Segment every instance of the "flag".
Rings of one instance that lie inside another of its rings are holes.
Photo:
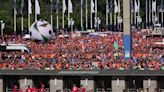
[[[117,51],[119,47],[118,42],[119,41],[114,41],[114,45],[113,43],[114,47],[114,51],[115,49],[114,56],[115,58],[119,56],[119,52]]]
[[[94,7],[95,6],[93,0],[91,0],[91,13],[94,13],[95,12]]]
[[[50,11],[52,15],[53,12],[53,2],[54,1],[50,0],[51,4],[50,7]]]
[[[40,9],[39,2],[40,1],[36,0],[35,5],[35,7],[36,11],[35,9],[36,14],[40,14]]]
[[[135,1],[135,13],[138,13],[138,5],[136,0]]]
[[[134,12],[134,6],[132,1],[131,4],[131,11]]]
[[[118,13],[118,8],[117,1],[115,0],[114,3],[114,9],[115,13]]]
[[[85,1],[81,0],[81,8],[83,6],[83,2]]]
[[[114,49],[117,50],[118,48],[118,42],[114,41]]]
[[[121,10],[120,4],[120,0],[118,0],[118,13],[122,12],[121,11],[120,8]]]
[[[63,0],[63,6],[62,4],[63,8],[62,6],[63,10],[63,13],[65,13],[66,9],[66,4],[65,0]]]
[[[73,8],[71,0],[68,0],[68,13],[73,13]]]
[[[28,0],[28,14],[32,14],[32,5],[31,0]]]
[[[63,7],[63,12],[64,14],[67,8],[65,2],[65,0],[63,0],[62,9]]]
[[[56,14],[58,14],[59,10],[59,0],[57,0],[56,3]]]
[[[14,14],[17,14],[17,11],[16,6],[17,8],[16,4],[16,0],[14,0]]]
[[[113,8],[113,4],[111,0],[110,1],[109,8],[109,12],[112,12]]]
[[[161,3],[160,7],[159,12],[164,12],[164,7],[162,3]]]
[[[136,0],[135,0],[135,13],[139,13],[140,9],[140,4],[139,0],[138,1],[138,5]]]
[[[152,12],[156,12],[156,1],[153,1],[152,4]]]
[[[140,12],[140,0],[138,0],[138,12]]]
[[[20,11],[21,15],[23,15],[24,7],[24,0],[21,0],[21,10]]]
[[[107,0],[106,5],[106,10],[108,14],[110,12],[109,8],[109,4]]]

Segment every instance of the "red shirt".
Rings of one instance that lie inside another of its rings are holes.
[[[72,90],[72,92],[78,92],[78,87],[73,87]]]
[[[32,92],[31,89],[32,88],[28,88],[27,87],[26,92]]]
[[[44,92],[46,90],[44,88],[40,88],[39,91],[40,92]]]
[[[82,87],[81,90],[81,92],[86,92],[86,88],[84,87]]]
[[[32,87],[31,92],[37,92],[37,88],[33,88]]]
[[[13,92],[17,92],[17,89],[15,88],[11,91]]]
[[[21,89],[17,92],[23,92]]]

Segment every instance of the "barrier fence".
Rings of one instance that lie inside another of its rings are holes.
[[[6,88],[6,92],[13,92],[13,89]],[[50,89],[49,88],[45,88],[45,91],[43,92],[50,92]],[[20,91],[24,92],[23,91],[19,89],[15,90],[18,92]]]
[[[112,89],[110,88],[105,88],[107,89],[102,88],[98,88],[97,87],[96,92],[112,92]]]

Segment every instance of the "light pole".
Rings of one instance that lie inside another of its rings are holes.
[[[122,20],[121,16],[119,16],[117,17],[118,27],[119,31],[121,28],[121,24],[123,20]]]
[[[154,29],[154,28],[158,19],[156,15],[154,16],[153,17],[153,31]]]
[[[98,23],[97,27],[98,25],[98,31],[100,28],[101,21],[99,17],[97,19],[97,25]]]
[[[140,28],[140,27],[142,20],[141,16],[137,16],[137,26],[139,30]]]
[[[70,21],[71,28],[71,32],[73,32],[73,29],[74,21],[72,17]]]
[[[161,25],[163,28],[163,15],[164,11],[163,0],[161,0],[161,2],[160,6],[159,11],[161,14]]]

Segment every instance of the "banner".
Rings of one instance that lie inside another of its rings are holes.
[[[114,41],[114,49],[117,50],[119,48],[118,43],[119,42]]]
[[[131,59],[131,55],[132,47],[132,39],[131,35],[124,35],[124,59],[126,60],[127,59]]]

